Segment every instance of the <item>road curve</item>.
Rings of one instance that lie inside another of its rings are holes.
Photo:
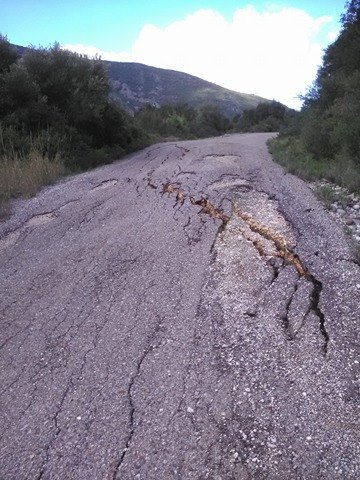
[[[359,352],[360,270],[351,255],[344,233],[318,202],[308,186],[273,163],[265,145],[270,134],[246,134],[152,146],[117,163],[66,180],[39,193],[35,198],[16,202],[14,215],[0,225],[1,411],[0,472],[1,480],[75,480],[259,479],[269,480],[360,479]]]

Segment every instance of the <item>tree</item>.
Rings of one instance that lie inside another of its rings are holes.
[[[7,37],[0,34],[0,74],[4,73],[10,66],[16,62],[19,56],[15,48],[8,41]]]
[[[342,15],[341,16],[341,22],[344,28],[352,24],[358,23],[360,20],[360,0],[350,0],[352,1],[347,1],[346,6],[345,4],[346,12]]]
[[[346,155],[350,154],[354,160],[360,162],[360,53],[360,0],[353,0],[346,3],[346,11],[341,17],[342,29],[337,40],[326,49],[323,59],[323,63],[319,70],[314,84],[305,97],[303,109],[303,125],[301,137],[309,151],[318,157],[333,158],[341,152]]]
[[[93,124],[98,122],[107,103],[110,89],[105,70],[102,63],[97,59],[91,60],[84,56],[65,50],[61,50],[56,43],[50,50],[42,49],[32,49],[24,55],[23,63],[33,81],[37,83],[42,94],[46,99],[48,104],[55,107],[65,116],[68,123],[85,130],[92,129]]]
[[[282,104],[274,100],[270,102],[260,102],[256,108],[245,110],[236,122],[235,129],[245,132],[254,132],[279,131],[280,127],[284,124],[287,111],[286,107]]]
[[[40,48],[28,48],[21,59],[14,55],[11,46],[5,37],[0,38],[0,54],[3,50],[7,54],[0,58],[3,68],[0,74],[0,120],[4,128],[11,133],[11,138],[18,136],[19,141],[12,142],[18,146],[26,145],[26,138],[42,135],[54,138],[57,143],[61,143],[62,152],[65,156],[68,166],[84,168],[108,161],[124,152],[128,152],[142,145],[144,137],[127,113],[109,99],[110,86],[104,64],[97,58],[91,59],[73,52],[62,50],[56,42],[50,49]]]

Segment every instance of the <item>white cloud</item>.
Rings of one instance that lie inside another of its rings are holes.
[[[91,45],[86,45],[78,43],[79,44],[66,44],[61,46],[62,49],[65,49],[92,57],[99,56],[104,60],[121,61],[133,61],[130,55],[124,52],[118,53],[120,52],[110,52],[102,50],[95,46]]]
[[[295,108],[300,108],[300,101],[296,98],[298,94],[304,93],[315,77],[317,68],[321,63],[322,49],[317,37],[331,21],[331,17],[312,18],[306,11],[293,8],[279,8],[273,5],[261,12],[250,6],[236,10],[230,22],[212,8],[199,10],[182,20],[174,22],[162,29],[150,24],[144,26],[129,52],[104,52],[92,46],[78,45],[65,45],[66,48],[90,55],[99,54],[103,59],[138,62],[159,67],[183,71],[236,91],[260,95],[266,98],[273,98]]]
[[[330,31],[327,35],[326,37],[328,41],[332,43],[333,42],[338,38],[340,32],[339,31],[339,30],[335,31]]]

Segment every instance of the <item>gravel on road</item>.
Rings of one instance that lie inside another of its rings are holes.
[[[248,134],[155,145],[116,163],[65,180],[42,191],[32,199],[15,201],[13,215],[0,226],[1,400],[0,478],[6,480],[161,479],[266,480],[360,479],[359,355],[360,271],[342,228],[317,200],[309,186],[274,163],[265,144],[272,134]]]

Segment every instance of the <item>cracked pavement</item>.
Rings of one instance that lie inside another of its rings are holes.
[[[358,479],[360,475],[359,359],[360,269],[352,257],[346,234],[315,198],[307,185],[272,162],[265,143],[272,134],[248,134],[155,145],[113,164],[67,179],[42,191],[33,199],[15,201],[13,217],[0,224],[1,414],[0,480],[95,479],[103,480],[158,479],[269,480]]]

